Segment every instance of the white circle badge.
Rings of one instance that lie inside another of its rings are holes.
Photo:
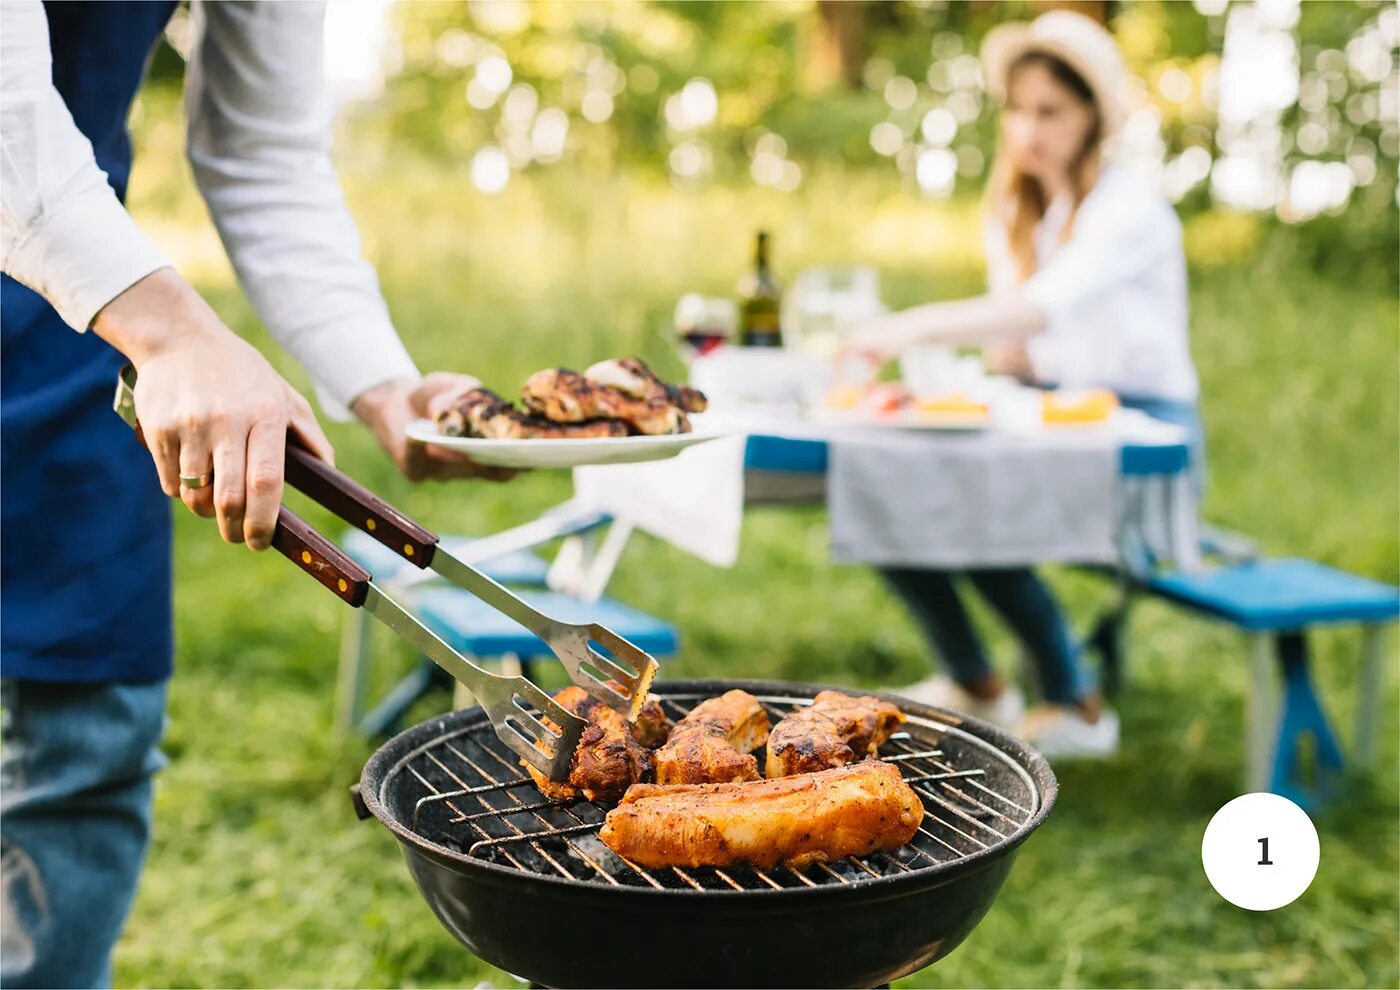
[[[1228,802],[1213,817],[1203,835],[1201,857],[1208,880],[1220,896],[1236,906],[1255,911],[1271,911],[1293,902],[1309,887],[1317,871],[1320,857],[1318,834],[1308,815],[1296,803],[1273,793],[1260,792],[1243,795]]]

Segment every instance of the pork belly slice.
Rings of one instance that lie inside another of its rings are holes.
[[[569,801],[584,797],[590,800],[617,800],[631,784],[651,779],[653,767],[651,748],[664,743],[668,734],[669,722],[658,701],[650,697],[643,706],[636,721],[629,724],[623,714],[594,698],[579,686],[569,686],[554,694],[554,700],[567,710],[587,720],[567,782],[552,781],[528,763],[521,762],[543,795],[551,801]],[[618,691],[626,691],[617,681],[609,681]]]
[[[874,697],[853,697],[840,692],[828,690],[819,693],[811,705],[795,709],[777,723],[768,739],[765,771],[768,779],[838,767],[875,755],[878,749],[906,719],[894,704]]]
[[[724,867],[743,862],[766,869],[780,863],[795,867],[898,848],[914,838],[923,816],[922,802],[894,765],[870,760],[838,768],[774,780],[682,786],[633,785],[616,808],[607,814],[599,838],[617,854],[645,867]]]
[[[660,784],[695,784],[759,779],[758,763],[752,752],[762,746],[768,738],[770,723],[766,711],[754,696],[742,690],[731,690],[720,696],[701,702],[676,724],[667,742],[655,753],[656,781]]]

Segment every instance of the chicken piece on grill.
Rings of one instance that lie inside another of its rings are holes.
[[[579,373],[568,369],[545,369],[529,377],[523,386],[522,399],[527,409],[554,422],[573,423],[597,419],[620,420],[638,434],[658,435],[690,432],[691,425],[684,411],[666,399],[636,398],[609,386],[598,384]]]
[[[588,724],[583,731],[568,780],[564,782],[551,781],[531,765],[522,763],[543,795],[551,801],[572,801],[582,796],[590,800],[616,800],[630,785],[652,778],[653,748],[667,739],[669,723],[660,703],[649,697],[634,722],[629,724],[623,714],[594,698],[579,686],[570,686],[556,693],[553,699],[567,710],[587,720]],[[620,691],[626,690],[617,681],[609,681],[610,685]],[[545,718],[552,729],[558,727]]]
[[[637,358],[609,359],[596,363],[585,370],[584,376],[597,384],[609,386],[633,398],[667,401],[688,413],[699,413],[705,411],[709,401],[701,391],[685,386],[670,385],[658,377],[650,368]]]
[[[608,813],[599,838],[618,855],[647,867],[723,867],[742,862],[766,869],[780,863],[795,867],[901,847],[915,836],[923,816],[922,802],[894,765],[873,761],[775,780],[671,787],[641,784],[629,788],[618,807]]]
[[[854,697],[828,689],[817,694],[811,705],[795,709],[779,721],[772,731],[767,742],[766,775],[770,779],[838,767],[875,755],[877,750],[906,719],[895,705],[874,697]]]
[[[720,696],[702,702],[676,724],[666,744],[655,752],[656,780],[658,784],[692,784],[756,780],[760,778],[757,761],[752,752],[764,744],[768,737],[770,724],[766,711],[754,696],[742,690],[731,690]]]
[[[630,435],[626,423],[610,420],[601,420],[560,423],[522,412],[490,390],[478,388],[461,395],[443,397],[430,406],[429,411],[440,432],[445,435],[501,439],[540,439],[618,437]]]

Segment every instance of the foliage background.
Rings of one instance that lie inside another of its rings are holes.
[[[537,367],[635,351],[674,375],[682,370],[663,333],[678,294],[731,291],[758,224],[773,230],[781,276],[805,264],[862,261],[880,266],[887,303],[898,306],[980,290],[975,175],[934,195],[917,178],[923,116],[947,103],[928,83],[934,38],[953,34],[966,55],[993,21],[1029,12],[1024,4],[871,5],[867,54],[854,87],[819,57],[822,13],[811,4],[530,4],[522,27],[516,5],[400,4],[390,14],[403,42],[397,74],[342,110],[336,158],[396,321],[422,367],[462,368],[507,391]],[[121,986],[514,986],[460,949],[428,913],[384,829],[354,820],[346,794],[372,744],[335,739],[330,726],[339,605],[281,562],[220,544],[207,523],[178,515],[178,654],[152,858],[116,967]],[[1211,892],[1199,867],[1199,838],[1212,812],[1239,791],[1244,645],[1234,633],[1148,602],[1134,617],[1122,754],[1107,762],[1064,767],[1060,808],[1024,851],[995,909],[959,951],[902,986],[1394,986],[1400,983],[1400,850],[1395,642],[1390,642],[1381,760],[1372,771],[1353,770],[1338,804],[1318,816],[1323,865],[1311,889],[1290,908],[1261,916],[1231,908]],[[1338,211],[1291,223],[1276,210],[1221,209],[1205,179],[1181,196],[1192,275],[1193,349],[1201,374],[1212,470],[1207,517],[1256,536],[1268,553],[1300,555],[1391,582],[1400,580],[1400,367],[1398,363],[1394,119],[1386,118],[1311,159],[1342,161],[1356,139],[1374,144],[1378,174]],[[677,623],[684,643],[667,676],[773,676],[879,686],[923,677],[929,658],[907,618],[868,571],[829,566],[823,513],[804,509],[751,512],[738,567],[714,570],[648,538],[635,540],[610,591],[622,600]],[[182,163],[178,26],[137,111],[133,210],[227,320],[265,349],[299,386],[307,379],[269,340],[235,284]],[[504,486],[407,484],[356,426],[330,426],[342,467],[441,532],[486,533],[524,521],[569,496],[567,477],[539,471]],[[463,101],[476,64],[444,65],[438,49],[460,34],[486,39],[539,94],[536,110],[558,106],[571,121],[557,160],[512,165],[499,193],[483,192],[475,156],[506,144],[498,107],[477,112]],[[1112,22],[1149,90],[1174,66],[1196,79],[1220,54],[1227,7],[1115,3]],[[1377,23],[1391,5],[1306,4],[1294,28],[1303,69]],[[1356,708],[1357,635],[1348,629],[1315,635],[1318,686],[1337,725],[1347,727]],[[631,80],[640,64],[656,73],[652,93],[620,94],[601,125],[580,119],[591,66],[601,53]],[[681,132],[666,125],[665,101],[702,76],[715,87],[714,122]],[[1085,575],[1052,568],[1052,582],[1080,628],[1109,591]],[[792,191],[754,179],[762,133],[778,134],[802,176]],[[1206,127],[1216,160],[1213,121],[1162,111],[1168,162]],[[697,177],[676,174],[674,148],[703,138],[714,167]],[[989,149],[989,110],[958,129],[957,146]],[[896,75],[919,82],[908,114],[889,105],[885,90]],[[900,127],[901,152],[878,155],[870,133],[885,121]],[[978,609],[1001,663],[1014,670],[1016,649]],[[1319,112],[1292,105],[1280,118],[1293,134]],[[412,658],[386,651],[379,677],[387,684]],[[424,718],[447,703],[434,697],[414,715]]]

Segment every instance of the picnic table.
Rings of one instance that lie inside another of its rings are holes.
[[[1191,455],[1184,430],[1123,409],[1107,422],[1090,426],[990,427],[971,431],[919,431],[827,421],[776,409],[753,407],[705,414],[697,428],[726,432],[726,437],[692,448],[669,461],[579,468],[574,471],[575,503],[607,514],[628,527],[640,529],[719,566],[731,566],[739,556],[744,506],[760,503],[824,502],[828,508],[832,560],[836,562],[954,569],[1061,562],[1140,570],[1165,562],[1187,571],[1199,564],[1195,489],[1190,470]]]

